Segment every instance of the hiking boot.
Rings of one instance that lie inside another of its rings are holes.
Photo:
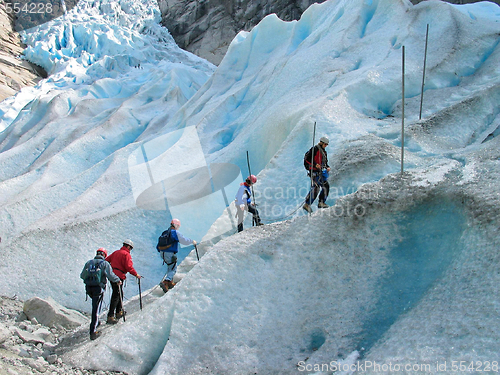
[[[161,282],[160,281],[159,285],[164,292],[164,293],[168,292],[168,286],[166,281],[165,280]]]
[[[260,221],[256,223],[256,226],[263,226],[264,224]]]
[[[305,204],[301,207],[309,213],[312,213],[313,212],[309,204],[305,203],[303,203]]]
[[[169,288],[167,289],[171,289],[177,284],[174,282],[169,280],[165,280],[166,286]]]
[[[319,202],[318,204],[318,208],[328,208],[329,206],[323,202]]]
[[[120,311],[115,314],[116,319],[118,320],[124,316],[125,314],[126,316],[126,312],[123,310]]]
[[[108,316],[107,319],[107,324],[114,324],[118,323],[118,320],[113,316]]]
[[[90,340],[94,340],[98,338],[101,334],[101,332],[94,332],[90,334]]]

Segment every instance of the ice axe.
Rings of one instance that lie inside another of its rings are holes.
[[[141,284],[141,280],[142,276],[141,275],[138,279],[137,277],[138,281],[139,294],[140,310],[142,310],[142,299]]]
[[[125,312],[123,304],[123,296],[122,285],[118,285],[120,301],[121,305],[121,307],[123,314],[123,318],[124,322],[126,321],[125,314]]]
[[[196,252],[198,262],[200,260],[199,257],[197,246],[197,244],[194,244],[195,252],[196,250]]]

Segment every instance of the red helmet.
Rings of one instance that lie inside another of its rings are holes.
[[[246,181],[251,184],[255,184],[257,181],[257,177],[255,175],[252,175],[248,176],[248,177]]]
[[[180,220],[173,218],[171,222],[171,226],[173,226],[176,230],[180,228],[181,224]]]
[[[99,255],[99,253],[103,253],[102,254],[106,259],[107,255],[107,250],[104,248],[99,248],[97,251],[97,255]]]

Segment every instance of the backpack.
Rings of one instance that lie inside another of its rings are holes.
[[[157,248],[158,252],[164,251],[171,247],[176,241],[172,238],[171,233],[172,228],[167,229],[169,230],[164,231],[158,239],[158,241]]]
[[[310,165],[312,157],[312,151],[313,151],[315,147],[313,147],[307,151],[304,156],[304,166],[307,171],[310,171]]]
[[[104,260],[97,260],[93,259],[87,262],[83,278],[85,285],[90,286],[100,286],[104,270],[103,269],[103,264]]]

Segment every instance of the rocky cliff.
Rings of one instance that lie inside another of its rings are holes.
[[[244,30],[248,31],[267,15],[273,13],[283,20],[289,21],[299,19],[302,13],[313,3],[320,3],[325,0],[251,0],[247,1],[239,0],[158,0],[162,16],[163,25],[166,26],[179,46],[218,65],[224,56],[230,43],[239,31]],[[476,2],[480,0],[446,0],[451,3],[460,4]],[[425,0],[411,0],[414,5]],[[500,0],[491,0],[499,5]]]
[[[22,44],[18,33],[14,31],[12,15],[5,12],[3,7],[0,7],[0,101],[17,93],[23,86],[32,86],[38,82],[46,73],[40,68],[20,58],[24,47]]]
[[[241,30],[249,30],[268,14],[275,13],[282,19],[288,21],[300,18],[301,14],[313,3],[318,2],[314,0],[255,0],[251,1],[235,0],[158,0],[162,15],[163,25],[167,27],[179,46],[204,58],[215,64],[219,64],[234,36]]]

